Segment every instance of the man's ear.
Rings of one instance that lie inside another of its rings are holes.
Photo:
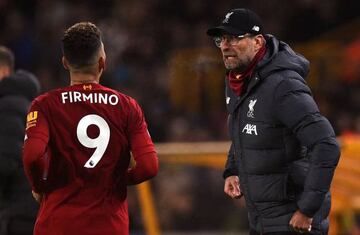
[[[69,70],[69,66],[68,62],[64,56],[62,57],[62,61],[63,67],[67,70]]]
[[[263,35],[259,34],[260,35],[256,35],[255,38],[255,50],[257,51],[264,46],[265,43],[265,39]]]
[[[4,78],[9,76],[11,75],[11,71],[10,67],[6,66],[0,66],[0,81]]]
[[[100,56],[99,59],[98,64],[99,68],[98,66],[98,71],[101,72],[105,70],[106,68],[106,59],[104,57]]]

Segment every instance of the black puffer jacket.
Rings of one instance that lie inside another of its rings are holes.
[[[40,86],[34,75],[24,71],[19,71],[11,76],[3,79],[0,83],[0,121],[1,125],[0,130],[0,220],[0,235],[13,234],[32,234],[32,231],[38,207],[34,199],[32,198],[31,189],[26,179],[22,165],[22,148],[25,130],[26,115],[30,104],[33,98],[38,95]]]
[[[245,94],[239,97],[234,94],[227,84],[226,95],[227,106],[229,113],[229,127],[232,143],[225,169],[224,176],[239,175],[241,189],[244,194],[249,215],[250,226],[259,232],[290,231],[289,222],[294,212],[298,209],[307,216],[314,218],[312,227],[314,231],[325,231],[329,228],[327,218],[330,208],[330,198],[329,187],[340,155],[340,151],[333,129],[327,119],[320,114],[317,106],[312,97],[311,92],[304,79],[309,71],[309,63],[305,58],[295,53],[287,44],[279,41],[271,35],[266,35],[267,51],[265,56],[258,64],[252,76],[248,81],[247,88]]]

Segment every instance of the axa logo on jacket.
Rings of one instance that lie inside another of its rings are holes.
[[[258,135],[257,132],[256,125],[248,124],[246,124],[243,129],[242,132],[242,133],[246,133],[247,134],[254,135],[252,134]]]

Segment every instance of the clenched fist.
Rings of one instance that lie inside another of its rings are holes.
[[[225,179],[224,192],[232,198],[239,198],[243,195],[240,189],[239,177],[237,176],[230,176]]]

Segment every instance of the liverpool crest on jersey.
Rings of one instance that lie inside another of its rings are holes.
[[[249,105],[248,104],[249,109],[247,113],[247,117],[254,118],[254,107],[257,101],[257,99],[253,99],[255,100],[250,100]]]

